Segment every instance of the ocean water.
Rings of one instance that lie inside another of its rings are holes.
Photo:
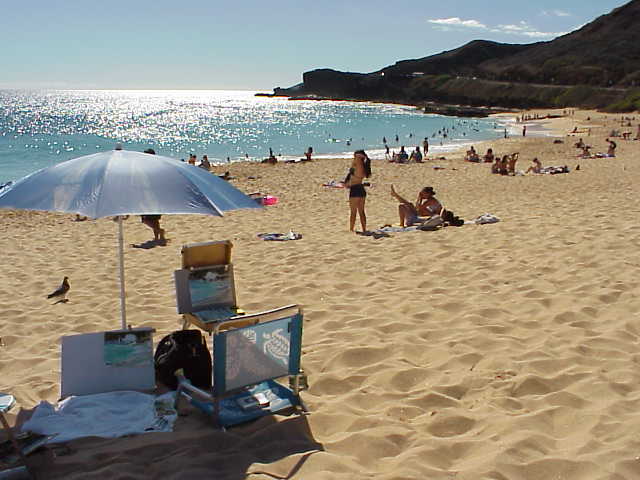
[[[489,119],[473,119],[425,115],[414,107],[360,102],[304,101],[291,101],[285,98],[254,97],[255,92],[239,91],[126,91],[0,90],[0,183],[15,180],[39,169],[76,157],[114,148],[117,143],[122,143],[125,149],[141,151],[152,147],[156,153],[181,159],[194,152],[199,158],[206,153],[212,162],[243,161],[257,161],[268,156],[270,147],[282,160],[301,158],[308,147],[313,147],[315,157],[349,157],[354,150],[363,148],[374,158],[384,158],[383,136],[392,151],[404,144],[408,152],[428,137],[431,145],[430,154],[445,152],[459,145],[503,136],[505,124]]]

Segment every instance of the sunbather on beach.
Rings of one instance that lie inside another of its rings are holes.
[[[211,164],[209,160],[207,155],[204,155],[200,164],[199,163],[199,167],[207,171],[210,171],[211,167]]]
[[[498,155],[494,157],[494,162],[491,166],[491,173],[494,174],[499,174],[502,163],[502,161],[499,155]]]
[[[392,158],[391,162],[398,163],[407,163],[409,159],[409,157],[405,150],[405,146],[401,146],[400,151],[398,154],[394,154]]]
[[[529,173],[529,172],[537,174],[542,173],[542,169],[543,167],[541,163],[538,159],[537,157],[532,159],[532,165],[527,169],[525,173]]]
[[[585,158],[589,158],[591,157],[591,153],[590,151],[591,147],[589,145],[583,144],[582,149],[582,153],[578,155],[578,157]]]
[[[611,157],[615,157],[615,152],[617,145],[614,141],[607,138],[605,141],[609,143],[607,154],[607,156]]]
[[[305,153],[305,157],[304,161],[312,161],[313,148],[310,146]]]
[[[400,204],[398,209],[401,227],[409,226],[417,223],[421,223],[434,215],[440,214],[443,210],[441,203],[435,198],[435,192],[431,186],[425,187],[419,192],[415,205],[400,196],[395,190],[393,185],[391,185],[391,194]]]
[[[496,162],[497,164],[497,173],[501,175],[508,175],[508,170],[509,156],[507,155],[503,155],[502,159]]]
[[[486,153],[483,158],[485,163],[493,163],[493,162],[495,158],[492,148],[488,148],[487,152]]]
[[[349,189],[350,221],[350,231],[353,232],[355,227],[356,216],[359,216],[363,233],[367,231],[366,226],[366,218],[365,209],[366,191],[363,182],[364,178],[370,177],[371,171],[370,160],[364,150],[357,150],[354,154],[354,158],[350,170],[344,182]]]
[[[515,175],[515,166],[518,159],[519,153],[517,152],[510,155],[507,166],[508,174]]]
[[[417,145],[414,151],[413,150],[410,156],[409,161],[413,161],[417,163],[422,163],[423,159],[422,153],[420,151],[420,147],[418,146]]]
[[[470,149],[466,151],[465,161],[473,162],[476,163],[480,162],[480,158],[475,150],[475,149],[472,145]]]

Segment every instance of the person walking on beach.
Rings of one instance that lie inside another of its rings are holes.
[[[423,154],[425,159],[426,159],[428,152],[429,148],[429,144],[428,139],[429,138],[425,137],[422,143],[423,143]]]
[[[356,216],[359,216],[362,229],[362,232],[367,232],[365,208],[366,192],[363,182],[364,178],[369,178],[371,174],[371,162],[364,150],[358,150],[354,152],[354,158],[352,162],[351,167],[344,183],[349,189],[350,222],[349,223],[350,231],[354,233]]]

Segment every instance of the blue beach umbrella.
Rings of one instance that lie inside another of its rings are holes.
[[[94,219],[118,215],[119,235],[119,256],[122,329],[126,328],[123,232],[122,215],[199,214],[222,216],[224,211],[247,208],[262,208],[255,201],[225,181],[202,169],[168,157],[118,149],[80,157],[37,171],[19,180],[0,193],[0,208],[47,211],[80,214]]]

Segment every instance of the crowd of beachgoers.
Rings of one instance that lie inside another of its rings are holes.
[[[129,221],[125,231],[128,323],[155,328],[154,341],[180,328],[172,271],[181,268],[181,245],[229,238],[233,243],[233,262],[239,306],[251,313],[294,302],[304,306],[303,365],[311,387],[302,394],[312,414],[302,417],[270,417],[220,433],[200,411],[184,409],[172,432],[110,439],[80,439],[60,447],[54,461],[36,468],[42,477],[54,479],[117,478],[125,471],[132,480],[210,476],[212,472],[224,479],[251,476],[322,478],[545,478],[555,475],[574,480],[636,479],[638,468],[633,456],[640,419],[634,399],[640,398],[637,364],[639,289],[637,275],[640,229],[630,220],[640,215],[637,116],[578,111],[573,116],[556,111],[525,112],[526,136],[513,126],[508,137],[472,143],[480,161],[465,161],[470,144],[441,158],[433,154],[431,134],[416,135],[414,143],[391,136],[386,143],[396,152],[405,141],[408,155],[419,145],[423,162],[367,161],[367,152],[353,152],[353,158],[319,159],[313,150],[311,161],[292,164],[243,162],[209,166],[212,175],[225,175],[240,191],[270,194],[280,199],[266,208],[229,212],[223,218],[200,215],[162,215],[163,242],[149,245],[149,224]],[[118,264],[113,253],[117,236],[111,219],[71,223],[69,216],[43,212],[1,211],[0,246],[6,261],[0,296],[6,312],[0,347],[4,360],[2,390],[14,394],[24,415],[7,415],[13,424],[44,399],[55,404],[60,394],[60,337],[112,329],[120,317],[117,286]],[[443,209],[465,219],[500,218],[499,223],[416,229]],[[71,284],[67,302],[54,305],[45,295],[66,275]],[[548,175],[525,172],[535,157],[541,168],[569,166],[570,174]],[[496,158],[508,155],[506,175],[490,174]],[[532,136],[536,124],[548,129],[550,136]],[[353,235],[350,227],[361,232],[383,230],[378,236]],[[358,216],[366,203],[366,229]],[[490,163],[483,158],[490,147],[495,159]],[[426,156],[422,142],[427,135],[430,145]],[[508,162],[517,153],[511,175]],[[205,160],[199,153],[193,169]]]

